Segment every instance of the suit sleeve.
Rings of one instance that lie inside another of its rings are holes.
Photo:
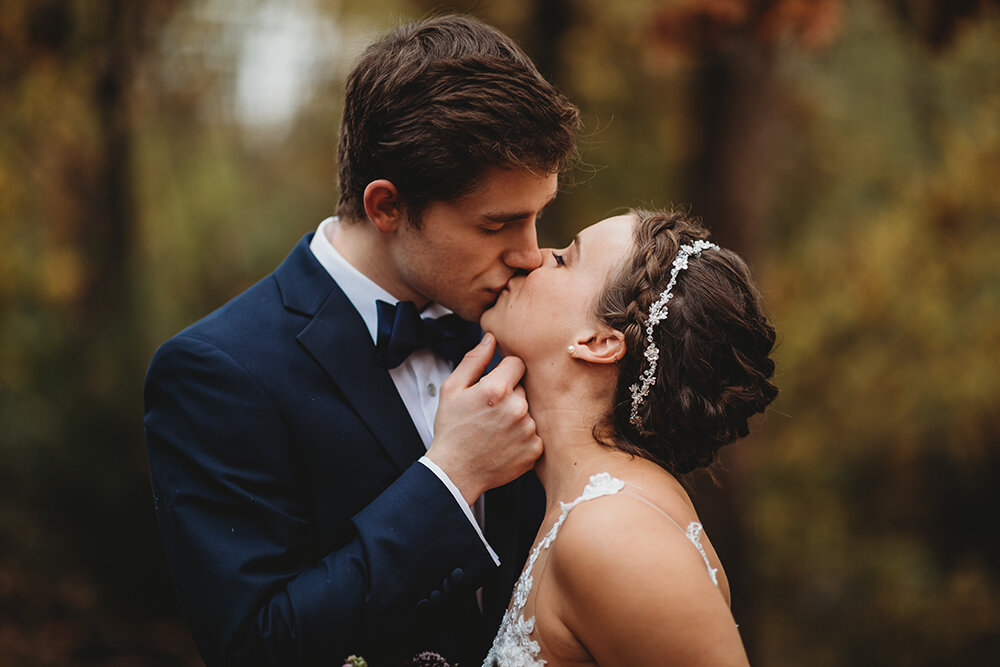
[[[349,542],[332,553],[315,554],[308,490],[302,485],[288,431],[265,389],[241,365],[209,342],[182,335],[167,342],[152,360],[145,387],[147,451],[156,510],[167,555],[183,610],[207,665],[284,665],[331,664],[349,654],[394,641],[394,633],[414,626],[417,602],[438,586],[452,568],[462,568],[470,582],[480,579],[495,567],[482,542],[440,480],[425,466],[415,463],[350,520]]]

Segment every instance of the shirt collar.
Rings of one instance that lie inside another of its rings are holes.
[[[378,321],[376,301],[381,300],[393,305],[400,301],[356,268],[342,256],[330,242],[327,233],[330,227],[341,223],[335,215],[325,219],[320,223],[310,243],[310,248],[317,259],[334,280],[363,319],[374,343],[378,341]],[[453,312],[439,304],[431,303],[422,311],[421,315],[436,318]]]

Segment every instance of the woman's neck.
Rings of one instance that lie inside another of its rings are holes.
[[[544,447],[543,454],[536,464],[535,470],[546,492],[548,506],[553,508],[559,501],[567,502],[579,495],[591,475],[611,468],[618,469],[633,457],[620,451],[603,446],[594,437],[594,426],[604,419],[608,404],[608,389],[602,386],[599,378],[575,376],[571,373],[552,372],[536,375],[529,371],[525,376],[524,384],[529,409]]]

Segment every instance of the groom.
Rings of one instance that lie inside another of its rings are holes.
[[[207,665],[339,665],[353,652],[373,665],[394,664],[427,649],[468,666],[482,660],[542,515],[538,485],[528,472],[542,448],[518,383],[525,367],[510,357],[484,375],[496,346],[489,335],[480,344],[476,322],[515,273],[533,270],[541,261],[534,229],[539,212],[556,196],[558,175],[573,155],[578,111],[546,81],[509,37],[464,17],[442,17],[404,26],[366,49],[348,78],[339,144],[340,192],[338,218],[329,218],[302,240],[275,271],[229,303],[161,346],[147,375],[145,426],[154,505],[183,611]]]

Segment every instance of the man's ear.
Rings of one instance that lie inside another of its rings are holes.
[[[600,364],[610,364],[619,361],[625,354],[625,347],[624,334],[618,330],[605,327],[599,330],[590,330],[582,333],[571,347],[570,356],[577,359]]]
[[[390,233],[396,230],[405,216],[405,210],[400,201],[399,194],[393,183],[385,179],[379,179],[371,182],[366,186],[363,197],[364,208],[368,217],[379,231],[386,233]]]

